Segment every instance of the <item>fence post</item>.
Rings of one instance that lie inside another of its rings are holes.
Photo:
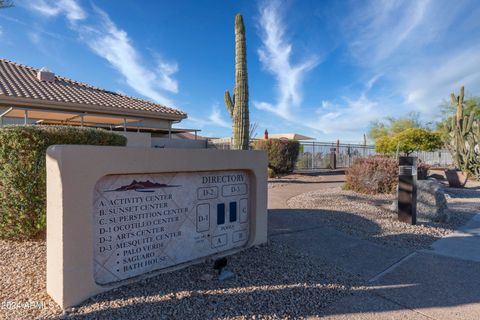
[[[336,146],[336,164],[334,165],[337,165],[337,161],[340,161],[340,141],[341,140],[337,139]]]
[[[347,150],[348,158],[348,162],[347,167],[351,167],[351,145],[348,145]]]
[[[335,170],[336,168],[336,148],[334,147],[330,149],[330,168]]]
[[[311,169],[314,169],[315,152],[315,142],[312,142],[312,162]]]

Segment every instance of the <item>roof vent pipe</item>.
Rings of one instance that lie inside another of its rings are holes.
[[[44,67],[40,69],[37,74],[37,78],[39,81],[46,82],[54,82],[55,80],[55,74],[45,67]]]

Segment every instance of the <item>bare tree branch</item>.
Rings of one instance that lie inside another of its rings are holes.
[[[14,4],[13,0],[0,0],[0,9],[12,7],[14,6]]]

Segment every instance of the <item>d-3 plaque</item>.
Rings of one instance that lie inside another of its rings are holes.
[[[250,184],[248,171],[214,171],[212,172],[177,173],[138,175],[117,175],[105,176],[96,184],[94,196],[94,278],[96,283],[103,285],[123,280],[152,271],[169,267],[221,252],[245,246],[249,238],[249,200]]]

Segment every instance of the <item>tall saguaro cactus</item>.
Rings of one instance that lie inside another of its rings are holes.
[[[245,29],[242,16],[238,13],[235,18],[235,50],[236,54],[235,59],[235,85],[232,99],[228,90],[224,92],[224,100],[228,111],[232,120],[232,149],[248,150],[249,146],[249,119],[248,96],[248,80],[246,54],[246,44]]]

